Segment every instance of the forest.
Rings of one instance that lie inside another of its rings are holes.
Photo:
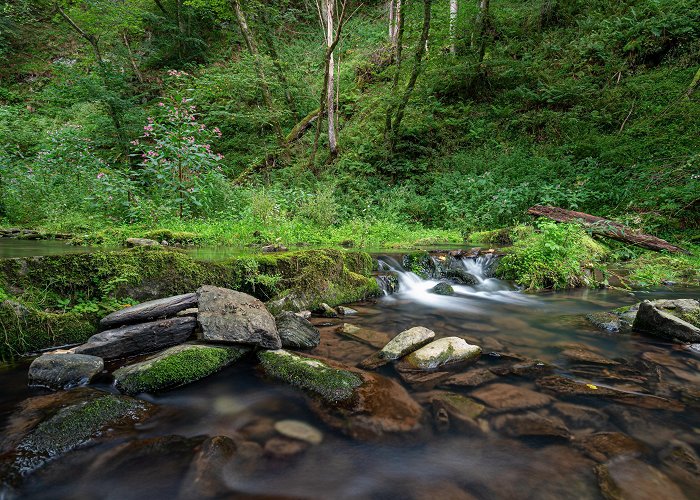
[[[127,237],[179,233],[189,242],[218,245],[277,244],[351,245],[364,248],[471,241],[485,244],[522,237],[533,222],[526,209],[534,205],[550,205],[601,216],[692,248],[698,244],[700,194],[699,129],[700,6],[689,0],[366,1],[92,0],[87,1],[9,0],[0,6],[0,225],[76,235],[77,244],[119,244]],[[654,280],[678,278],[678,264],[645,259],[646,272]],[[616,259],[640,257],[633,247],[613,246]]]

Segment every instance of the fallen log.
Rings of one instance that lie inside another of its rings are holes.
[[[580,212],[549,206],[537,205],[528,209],[528,214],[548,218],[557,222],[571,222],[578,223],[590,230],[595,234],[656,251],[667,251],[673,253],[679,253],[690,254],[690,252],[680,247],[671,244],[664,240],[657,237],[639,232],[621,224],[607,219]]]

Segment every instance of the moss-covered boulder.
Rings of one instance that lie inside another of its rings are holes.
[[[633,324],[633,330],[646,333],[669,340],[698,343],[700,339],[700,301],[692,299],[669,300],[643,301],[640,305]]]
[[[450,284],[446,282],[440,282],[430,289],[430,292],[434,294],[446,296],[451,296],[455,294],[454,288]]]
[[[97,331],[96,325],[100,316],[134,300],[139,302],[193,292],[202,285],[214,285],[247,293],[266,302],[275,315],[282,310],[316,309],[322,301],[332,305],[359,300],[381,293],[372,275],[373,260],[367,253],[332,250],[314,250],[240,257],[214,262],[197,261],[182,251],[160,247],[142,247],[124,250],[0,260],[0,316],[0,327],[5,334],[0,343],[0,357],[6,359],[46,347],[83,342]],[[65,301],[75,305],[79,297],[92,299],[96,303],[93,312],[57,312],[49,308]]]
[[[324,400],[333,403],[351,398],[356,390],[362,383],[362,379],[356,374],[349,371],[332,367],[319,360],[295,354],[285,350],[276,350],[274,351],[263,351],[258,354],[262,368],[266,375],[280,380],[318,396]]]
[[[217,372],[241,358],[249,350],[242,347],[220,346],[192,344],[186,344],[170,348],[144,361],[123,367],[114,372],[116,387],[122,392],[128,394],[136,394],[144,392],[158,392],[188,384]]]
[[[80,388],[75,390],[30,399],[25,401],[17,414],[11,416],[4,432],[0,458],[0,482],[9,488],[17,485],[23,477],[39,468],[48,462],[56,459],[75,449],[89,444],[93,439],[102,439],[115,433],[120,429],[129,428],[136,422],[145,418],[153,407],[150,403],[123,396],[110,394],[92,389]]]

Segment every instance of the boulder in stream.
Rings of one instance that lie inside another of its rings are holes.
[[[447,296],[451,296],[455,294],[453,287],[449,283],[445,282],[440,282],[430,289],[430,292],[434,294]]]
[[[257,299],[247,294],[228,289],[206,285],[201,287],[197,291],[199,306],[198,320],[202,330],[202,339],[207,341],[231,343],[240,343],[258,346],[267,349],[279,349],[282,345],[273,316],[268,311],[263,303]]]
[[[282,343],[282,347],[296,349],[311,349],[319,345],[320,339],[320,334],[317,328],[306,319],[293,312],[288,311],[284,311],[275,316],[277,331]]]
[[[467,343],[464,339],[457,337],[447,337],[433,341],[417,350],[405,357],[402,361],[414,369],[427,370],[432,370],[447,365],[463,363],[474,361],[480,356],[482,351],[480,347]]]
[[[396,360],[422,347],[434,339],[435,335],[433,331],[421,326],[417,326],[401,332],[388,342],[379,352],[379,357],[388,360]]]
[[[633,330],[646,333],[669,340],[685,342],[700,342],[700,301],[692,299],[677,299],[670,300],[643,301],[640,305],[633,326]]]
[[[173,316],[181,311],[197,307],[197,297],[195,293],[189,293],[187,294],[179,295],[145,302],[116,311],[104,317],[100,322],[100,329],[105,330],[131,324],[142,323]]]
[[[182,343],[191,337],[195,330],[197,319],[190,317],[173,318],[126,326],[101,332],[90,337],[87,342],[73,349],[75,353],[98,356],[108,360],[147,353]]]
[[[220,370],[241,358],[249,350],[243,347],[186,344],[170,348],[144,361],[122,367],[114,372],[116,386],[121,392],[132,395],[144,392],[158,392],[187,384],[208,376]]]
[[[59,353],[45,353],[35,359],[29,367],[29,385],[46,387],[51,389],[58,390],[87,384],[104,369],[104,362],[102,358],[95,356],[65,352]]]

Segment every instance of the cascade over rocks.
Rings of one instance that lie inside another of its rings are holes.
[[[223,288],[206,285],[197,289],[197,294],[199,305],[198,321],[202,330],[201,339],[215,342],[238,343],[253,345],[268,349],[280,349],[282,345],[273,316],[268,311],[263,303],[252,296],[239,292]]]

